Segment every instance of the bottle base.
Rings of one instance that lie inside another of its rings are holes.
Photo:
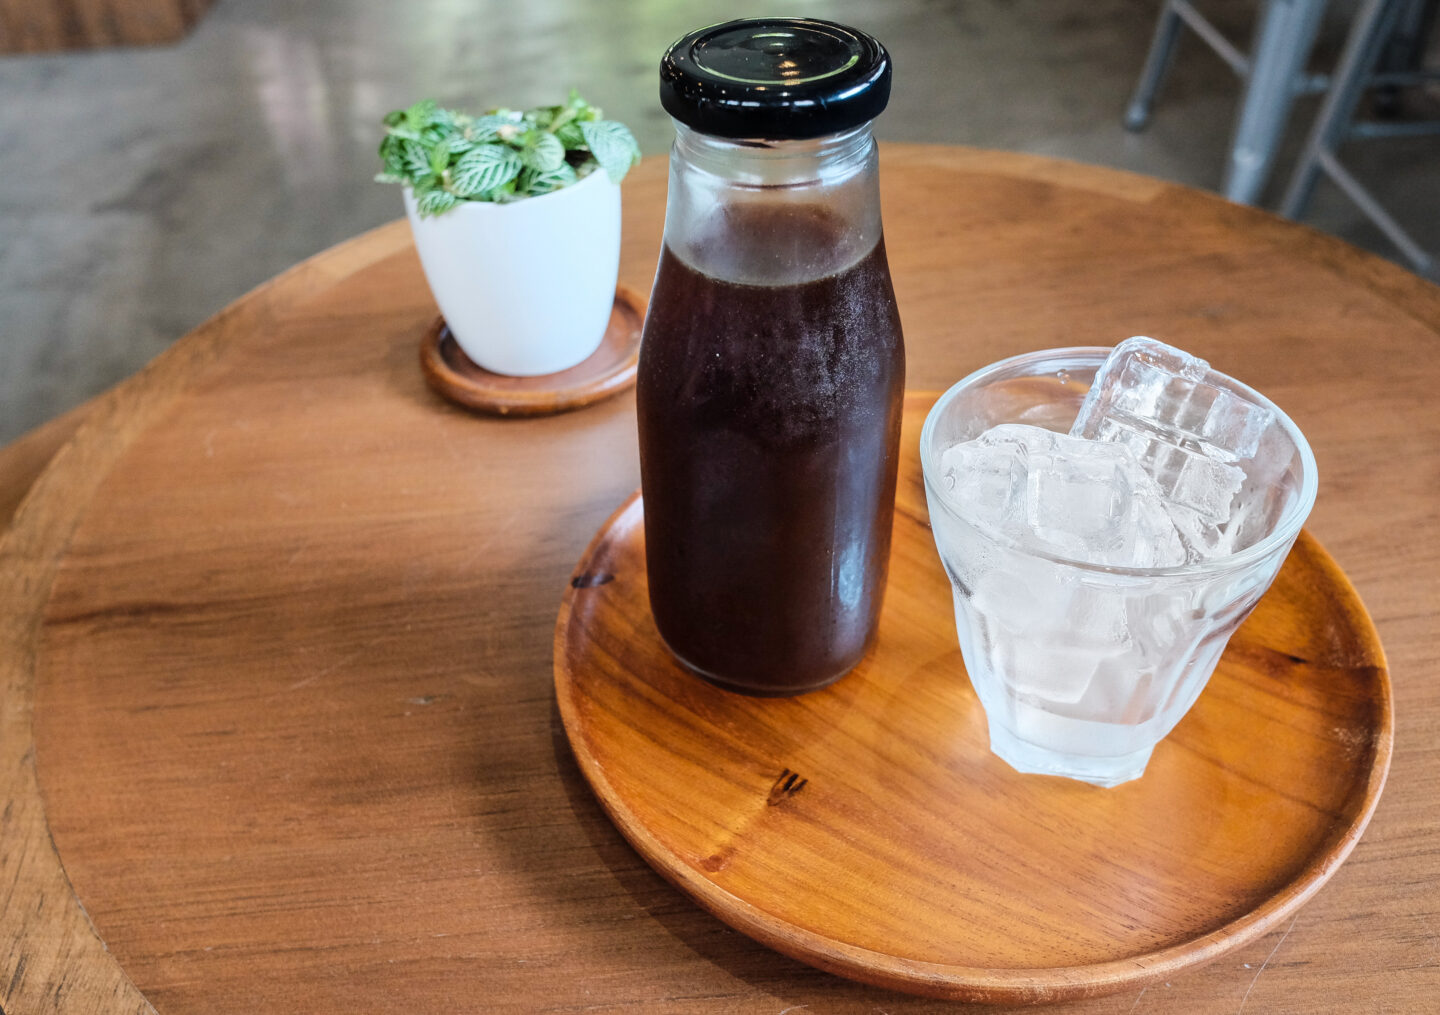
[[[690,673],[723,690],[751,697],[772,698],[793,697],[825,688],[837,682],[853,671],[855,664],[847,666],[834,675],[802,685],[748,684],[719,675],[693,663],[672,647],[662,634],[661,640],[672,657]]]

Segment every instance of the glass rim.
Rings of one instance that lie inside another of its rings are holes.
[[[1023,544],[1005,534],[967,518],[948,503],[931,478],[939,471],[931,449],[934,432],[943,410],[964,391],[1035,361],[1058,361],[1055,370],[1093,366],[1097,369],[1114,347],[1100,346],[1076,346],[1038,350],[1008,357],[974,371],[946,389],[927,413],[920,436],[920,452],[923,480],[929,496],[926,501],[997,544],[1023,554],[1087,572],[1145,578],[1164,576],[1196,576],[1241,569],[1260,561],[1293,542],[1313,508],[1318,490],[1317,464],[1308,441],[1293,420],[1269,398],[1235,378],[1221,374],[1237,392],[1274,412],[1275,418],[1294,445],[1300,459],[1301,480],[1297,497],[1265,537],[1237,552],[1220,557],[1164,567],[1136,567],[1096,564]],[[1019,372],[1014,376],[1039,376]]]

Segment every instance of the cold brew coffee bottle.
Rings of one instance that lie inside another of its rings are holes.
[[[726,688],[761,695],[790,695],[824,686],[852,670],[874,638],[888,564],[904,378],[903,338],[883,244],[875,147],[869,124],[888,101],[891,71],[888,53],[875,39],[848,27],[810,19],[756,19],[711,26],[678,40],[661,61],[661,100],[675,123],[663,248],[645,325],[637,387],[640,446],[650,600],[659,632],[674,655],[691,670]]]

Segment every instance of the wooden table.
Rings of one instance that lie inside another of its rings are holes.
[[[0,551],[0,1002],[5,1012],[514,1011],[934,1012],[948,1006],[849,983],[785,958],[726,928],[649,870],[609,824],[579,775],[558,720],[551,683],[551,634],[565,579],[594,530],[639,482],[631,394],[572,415],[517,422],[471,417],[430,394],[416,364],[417,342],[435,312],[402,222],[324,252],[242,299],[92,406],[17,513]],[[1189,348],[1272,396],[1309,435],[1321,468],[1321,493],[1309,527],[1348,572],[1375,616],[1393,672],[1397,736],[1389,784],[1369,831],[1336,877],[1280,931],[1164,986],[1075,1004],[1069,1011],[1434,1011],[1440,994],[1440,429],[1440,290],[1385,262],[1304,228],[1167,183],[1031,156],[893,145],[882,156],[888,243],[909,346],[909,387],[937,389],[990,360],[1035,347],[1106,343],[1145,332]],[[651,158],[627,180],[623,280],[645,291],[656,259],[664,204],[664,162]],[[0,492],[21,490],[76,416],[0,456]]]

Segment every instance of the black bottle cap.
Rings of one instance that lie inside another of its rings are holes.
[[[889,54],[877,40],[862,32],[833,22],[803,18],[767,18],[737,20],[697,30],[676,41],[661,59],[661,105],[676,119],[701,133],[730,138],[789,140],[819,137],[853,128],[876,117],[888,103],[892,73]]]

